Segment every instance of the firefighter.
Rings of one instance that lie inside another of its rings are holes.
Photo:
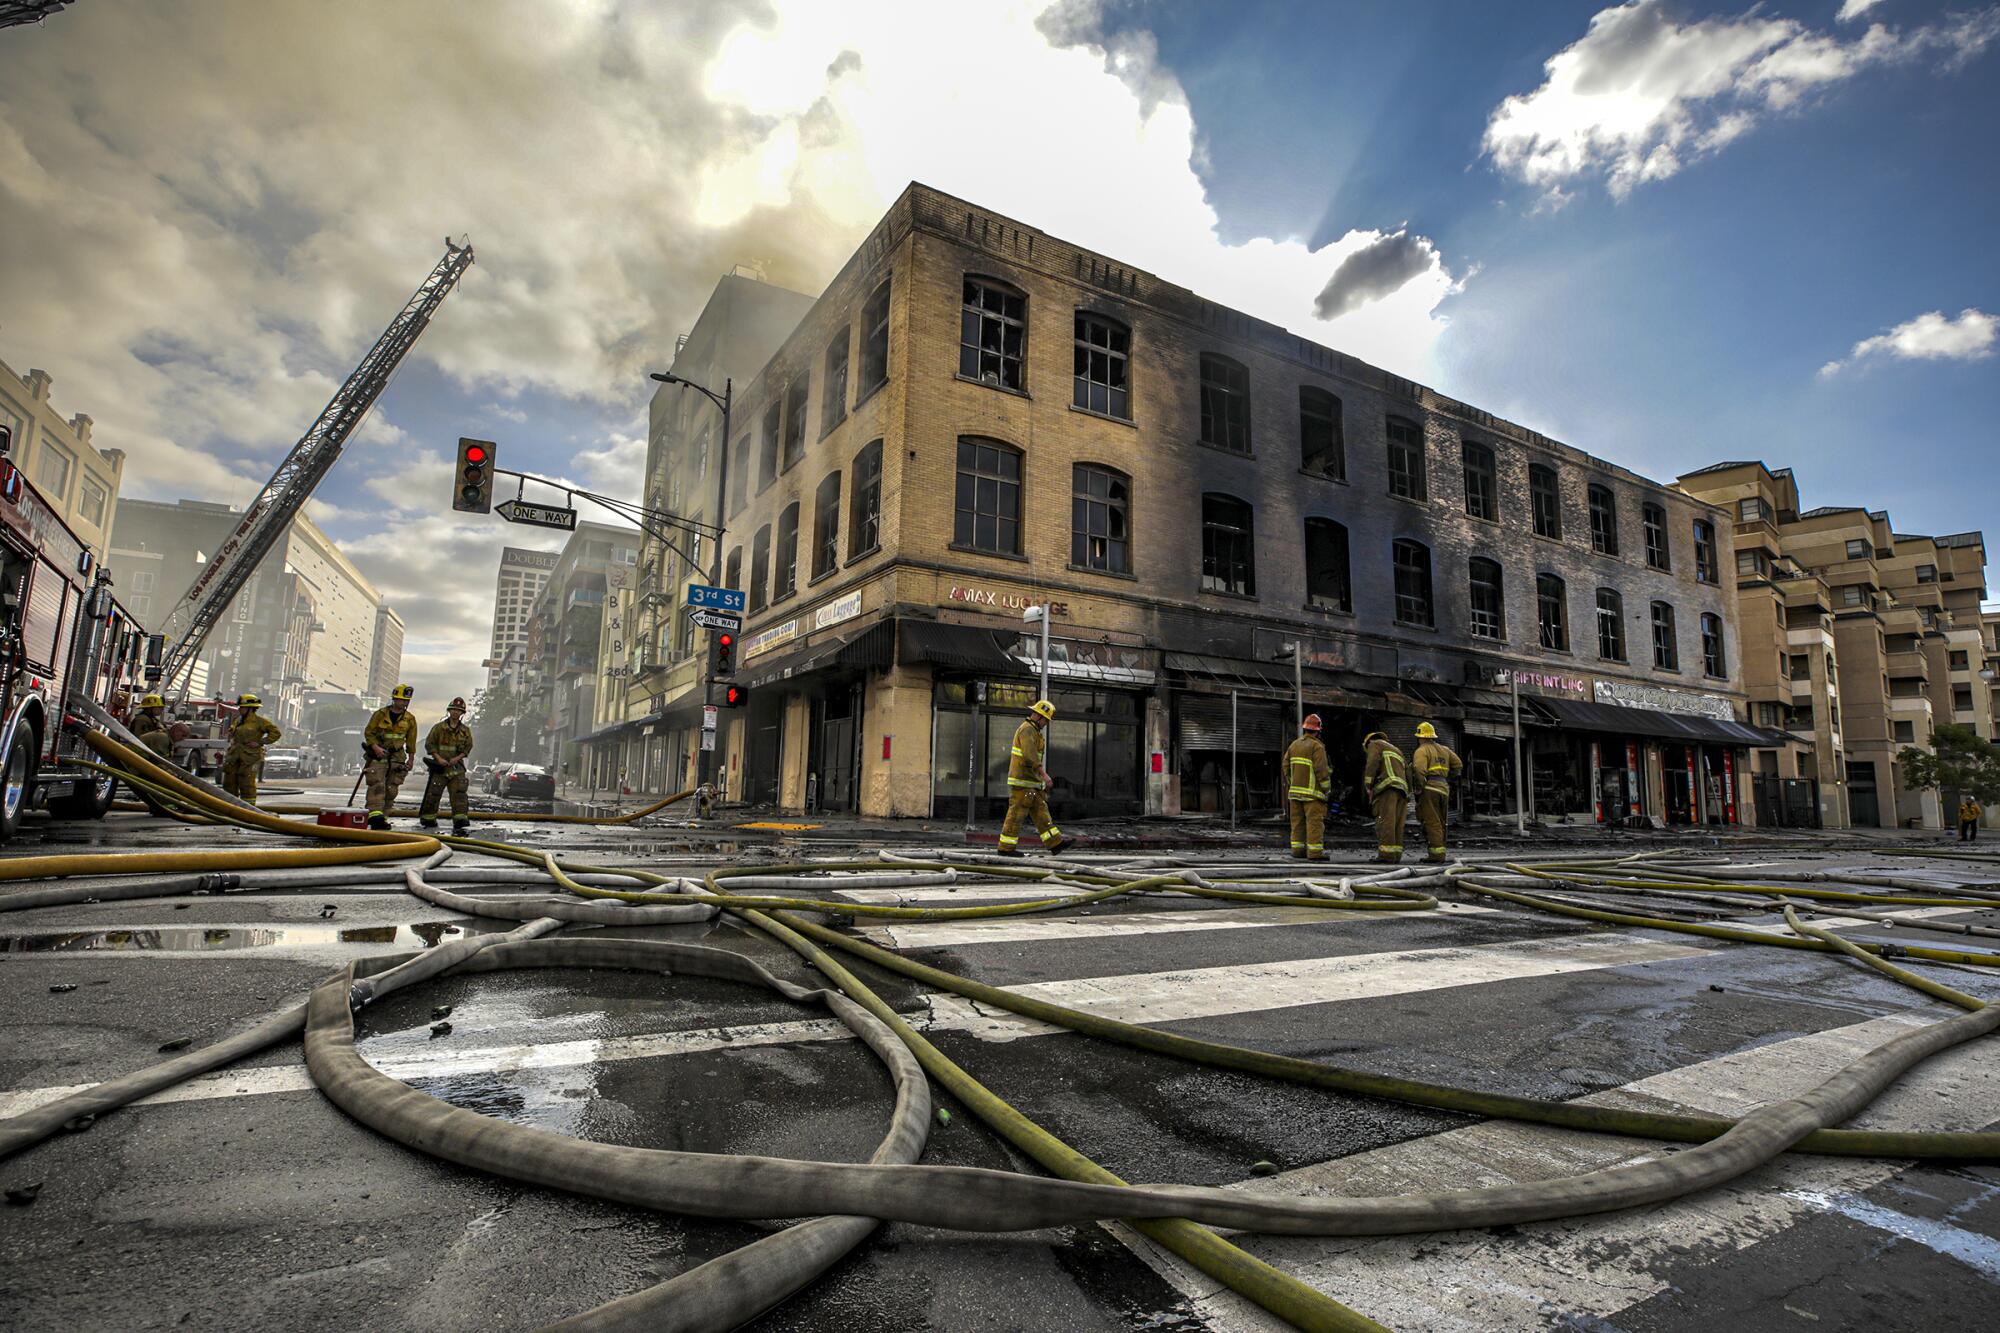
[[[141,743],[164,760],[171,761],[172,737],[163,697],[155,692],[142,697],[131,727]]]
[[[1409,795],[1405,756],[1381,732],[1372,732],[1363,740],[1366,757],[1363,784],[1374,809],[1378,843],[1378,860],[1384,862],[1401,862],[1403,851],[1403,833]]]
[[[463,836],[470,832],[469,803],[465,761],[474,746],[472,734],[462,721],[467,705],[463,697],[454,697],[447,706],[447,718],[433,725],[424,742],[426,764],[430,770],[419,810],[420,825],[427,829],[437,828],[437,815],[443,794],[449,790],[452,803],[454,835]]]
[[[1009,776],[1009,802],[998,844],[1001,857],[1019,857],[1018,842],[1023,823],[1031,817],[1046,851],[1058,853],[1071,844],[1055,825],[1044,794],[1051,780],[1044,764],[1045,730],[1055,715],[1055,706],[1046,699],[1033,703],[1030,715],[1018,726],[1012,742]]]
[[[414,690],[406,683],[393,688],[390,705],[375,711],[364,730],[364,747],[369,759],[364,770],[368,791],[368,827],[379,830],[390,828],[387,815],[410,768],[417,745],[417,722],[408,709]]]
[[[1435,727],[1429,722],[1419,724],[1416,734],[1420,742],[1411,759],[1415,775],[1422,786],[1417,798],[1417,814],[1426,836],[1429,863],[1440,863],[1446,860],[1446,828],[1449,803],[1449,780],[1459,776],[1463,763],[1452,750],[1437,740]]]
[[[255,694],[239,695],[236,718],[228,726],[228,744],[221,767],[223,790],[254,806],[257,799],[257,783],[266,746],[280,738],[281,729],[259,714],[260,700]]]
[[[1958,810],[1958,824],[1959,840],[1974,842],[1983,810],[1975,795],[1968,793],[1962,797]]]
[[[1321,720],[1317,714],[1309,714],[1301,721],[1301,734],[1285,751],[1283,757],[1287,782],[1291,854],[1295,859],[1324,860],[1324,829],[1331,789],[1331,771],[1327,752],[1320,738]]]

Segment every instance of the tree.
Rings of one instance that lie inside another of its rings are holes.
[[[506,726],[508,720],[517,717],[526,705],[525,699],[502,684],[492,688],[478,691],[473,698],[469,712],[469,725],[474,734],[474,752],[485,762],[506,762],[515,758],[512,742],[516,739],[517,727]]]
[[[1905,746],[1898,755],[1905,785],[1911,789],[1948,789],[1974,796],[1983,803],[2000,803],[2000,747],[1979,737],[1972,726],[1958,724],[1941,724],[1932,731],[1930,751]]]

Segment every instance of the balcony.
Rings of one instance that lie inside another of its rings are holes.
[[[594,607],[602,607],[605,595],[603,589],[592,587],[581,587],[570,590],[564,602],[564,611],[567,612],[579,606]]]
[[[1886,671],[1892,679],[1913,679],[1928,682],[1928,659],[1921,650],[1902,650],[1889,652],[1886,657]]]
[[[583,674],[594,674],[596,670],[596,654],[571,653],[563,658],[556,674],[560,678]]]

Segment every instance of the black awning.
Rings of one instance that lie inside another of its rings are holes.
[[[927,663],[993,674],[1026,675],[1026,669],[1008,653],[1002,643],[1003,634],[987,628],[904,618],[898,621],[899,642],[896,660],[904,664]],[[1008,643],[1018,641],[1018,634],[1004,635]]]
[[[1178,685],[1220,693],[1237,691],[1288,699],[1294,695],[1293,673],[1288,661],[1262,662],[1246,659],[1169,651],[1162,653],[1163,669],[1179,677]],[[1325,669],[1307,666],[1299,676],[1309,704],[1363,708],[1380,707],[1381,693],[1360,688],[1352,681]]]
[[[885,667],[890,665],[894,638],[894,622],[883,620],[854,630],[816,645],[811,645],[747,667],[741,672],[747,685],[756,688],[809,673],[839,667]]]
[[[1765,748],[1772,744],[1763,730],[1743,723],[1700,716],[1544,696],[1534,700],[1535,706],[1551,715],[1555,725],[1569,729],[1609,734],[1640,735],[1684,743],[1704,743]]]
[[[640,724],[636,721],[615,722],[576,738],[576,743],[583,744],[604,741],[618,737],[634,729]]]

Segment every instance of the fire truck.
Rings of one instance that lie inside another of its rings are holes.
[[[150,650],[157,658],[160,648],[118,603],[109,573],[96,567],[95,555],[11,461],[11,432],[0,425],[0,664],[0,841],[14,837],[26,809],[42,805],[57,819],[101,819],[112,803],[116,781],[78,763],[95,757],[82,740],[86,702],[117,714],[126,712]]]

